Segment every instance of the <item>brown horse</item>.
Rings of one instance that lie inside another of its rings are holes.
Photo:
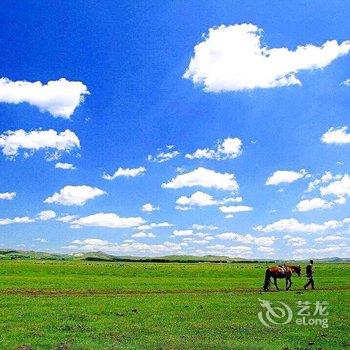
[[[301,272],[301,268],[300,266],[295,266],[279,265],[267,269],[265,275],[265,281],[263,287],[264,291],[267,291],[270,285],[271,281],[271,277],[273,278],[275,287],[276,287],[277,291],[279,291],[279,289],[277,283],[277,279],[282,279],[283,277],[286,281],[286,290],[288,291],[292,284],[291,277],[293,273],[296,273],[300,278]]]

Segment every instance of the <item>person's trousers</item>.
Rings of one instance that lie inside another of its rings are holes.
[[[309,277],[308,280],[308,281],[304,286],[305,290],[310,284],[311,286],[311,288],[314,289],[314,282],[313,277]]]

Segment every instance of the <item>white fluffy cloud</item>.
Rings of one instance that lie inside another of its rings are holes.
[[[330,242],[335,241],[339,241],[345,239],[341,236],[337,235],[329,235],[325,237],[319,237],[315,239],[316,244],[317,243]]]
[[[211,92],[235,91],[258,88],[270,88],[294,85],[302,85],[297,76],[298,71],[324,68],[338,57],[348,54],[350,50],[350,41],[345,41],[339,44],[334,40],[325,42],[322,46],[315,46],[311,44],[299,46],[293,51],[286,48],[269,48],[261,43],[262,30],[252,24],[237,24],[210,28],[208,33],[200,43],[195,46],[193,56],[188,67],[183,76],[187,79],[192,79],[193,83],[204,85],[204,91]]]
[[[149,244],[130,241],[121,243],[115,243],[99,239],[90,238],[83,240],[76,240],[72,242],[69,246],[64,248],[72,250],[85,251],[89,252],[94,251],[103,251],[107,253],[112,253],[117,255],[154,256],[173,254],[182,254],[182,244],[180,244],[169,242],[164,242],[160,244]]]
[[[202,253],[213,255],[222,255],[232,257],[246,258],[252,256],[252,252],[251,247],[243,246],[227,246],[220,244],[215,244],[217,245],[207,246],[205,252]]]
[[[58,221],[63,222],[67,223],[65,222],[70,222],[77,218],[77,216],[75,215],[66,215],[61,217],[60,217],[56,219]]]
[[[173,158],[177,157],[180,153],[178,150],[174,149],[176,147],[173,145],[168,145],[166,146],[167,150],[165,151],[159,150],[159,152],[154,156],[152,155],[148,155],[147,159],[152,162],[161,163],[171,160]]]
[[[35,220],[26,216],[24,217],[16,217],[12,219],[8,218],[0,219],[0,225],[20,224],[31,223],[35,221]]]
[[[119,228],[131,228],[139,226],[146,222],[140,217],[121,217],[114,213],[97,213],[92,215],[87,216],[71,221],[71,225],[76,228],[82,227],[83,226],[96,227]]]
[[[15,192],[6,192],[4,193],[0,193],[0,200],[11,200],[15,198],[16,194]]]
[[[253,210],[253,208],[248,206],[240,205],[238,206],[222,206],[218,209],[222,212],[226,214],[234,214],[240,212],[247,212]]]
[[[198,245],[199,244],[208,244],[211,240],[215,239],[214,237],[208,234],[201,233],[197,233],[192,236],[194,237],[187,237],[183,238],[182,242],[189,244],[191,243],[194,244]]]
[[[304,238],[300,237],[296,237],[289,235],[285,235],[284,238],[285,239],[287,240],[288,245],[290,245],[294,247],[297,247],[302,246],[306,244],[306,240]]]
[[[278,185],[282,183],[291,183],[296,181],[302,178],[307,177],[309,176],[305,170],[306,169],[301,169],[299,172],[293,171],[278,170],[273,173],[267,180],[265,184],[268,185]]]
[[[173,236],[192,236],[193,234],[193,230],[187,229],[189,230],[174,230],[173,232]]]
[[[56,81],[50,81],[46,84],[44,84],[39,81],[35,82],[19,81],[12,81],[6,78],[0,78],[0,102],[14,104],[27,103],[38,108],[42,112],[48,112],[55,117],[70,118],[76,109],[84,100],[84,96],[90,93],[87,88],[82,82],[76,81],[69,81],[63,78]]]
[[[211,231],[219,229],[217,228],[219,227],[212,225],[205,225],[197,224],[193,224],[192,227],[195,230],[207,230]]]
[[[75,148],[80,148],[80,143],[79,139],[75,133],[69,130],[59,133],[54,130],[36,130],[28,132],[21,129],[14,131],[8,131],[0,135],[0,146],[4,155],[11,157],[17,156],[20,149],[22,149],[28,152],[32,153],[38,150],[42,149],[60,152],[69,151]]]
[[[70,170],[74,170],[76,169],[74,165],[70,163],[63,163],[59,162],[55,164],[55,168],[57,169]]]
[[[323,258],[335,256],[340,257],[346,258],[350,255],[350,250],[349,246],[345,245],[338,244],[334,244],[321,248],[299,248],[294,251],[294,258],[297,259],[304,259],[312,257],[317,258]]]
[[[153,233],[149,232],[140,232],[133,234],[132,237],[135,238],[154,238],[156,237]]]
[[[96,187],[91,187],[86,185],[74,186],[68,185],[63,188],[58,192],[55,193],[43,201],[46,203],[54,203],[68,206],[77,205],[81,206],[85,204],[89,200],[107,193]]]
[[[327,221],[321,224],[317,224],[313,223],[309,224],[300,223],[299,221],[294,218],[287,219],[282,219],[271,224],[264,226],[259,225],[253,229],[263,232],[284,232],[288,233],[299,232],[313,233],[326,231],[327,230],[339,228],[346,224],[350,224],[350,218],[346,218],[340,221],[334,220]]]
[[[274,236],[258,237],[253,236],[249,234],[244,235],[232,232],[225,232],[227,233],[218,234],[216,237],[222,240],[231,240],[239,242],[246,244],[255,244],[261,246],[269,246],[273,245],[276,239]]]
[[[201,207],[208,206],[219,205],[234,202],[240,202],[242,199],[242,197],[233,197],[225,198],[221,200],[217,200],[215,199],[210,195],[206,193],[201,191],[197,191],[190,196],[189,197],[185,196],[180,196],[176,201],[176,205],[177,203],[176,209],[181,210],[188,210],[192,208],[190,207],[197,206]]]
[[[327,171],[319,178],[317,178],[310,182],[308,186],[307,192],[311,192],[321,184],[324,184],[329,182],[332,180],[336,180],[340,178],[342,176],[338,175],[332,175],[332,173],[328,171]]]
[[[333,195],[340,198],[348,196],[350,196],[350,175],[346,174],[337,178],[339,179],[330,183],[325,187],[321,187],[320,191],[323,196],[328,195]]]
[[[154,207],[151,203],[147,203],[145,204],[141,207],[141,209],[142,211],[152,213],[150,212],[158,211],[161,209],[158,207]]]
[[[199,191],[198,191],[189,196],[190,197],[183,196],[179,197],[176,201],[176,204],[183,206],[207,206],[216,205],[217,201],[210,195],[206,193]]]
[[[142,167],[134,168],[123,168],[119,167],[115,172],[113,175],[111,175],[104,173],[102,177],[107,180],[113,180],[117,178],[118,177],[135,177],[141,175],[142,175],[146,172],[146,168]]]
[[[321,198],[315,197],[315,198],[303,200],[298,203],[297,206],[297,210],[301,212],[314,210],[315,209],[328,209],[332,207],[334,203],[330,202],[329,202]]]
[[[198,149],[192,154],[186,154],[185,158],[192,159],[199,159],[203,158],[220,160],[233,159],[241,155],[242,153],[242,142],[239,138],[235,137],[235,138],[228,137],[221,142],[218,142],[217,149],[213,150],[208,148],[202,149]]]
[[[202,167],[200,167],[190,172],[178,175],[170,181],[162,184],[162,188],[167,188],[176,189],[185,187],[189,187],[200,186],[208,188],[214,188],[222,190],[237,191],[239,187],[234,174],[216,172]]]
[[[268,256],[274,255],[276,252],[276,250],[274,248],[265,246],[260,246],[256,249],[259,251],[263,253]]]
[[[54,211],[50,210],[45,210],[47,211],[42,211],[38,214],[38,218],[43,221],[46,221],[52,219],[56,217],[56,213]]]
[[[345,126],[337,128],[331,127],[327,132],[322,135],[321,140],[323,143],[330,144],[335,144],[339,145],[344,144],[350,144],[350,135],[347,131],[348,127]]]
[[[167,222],[162,222],[160,223],[153,223],[145,225],[142,225],[136,228],[139,230],[147,230],[157,228],[166,228],[174,226],[174,225]]]

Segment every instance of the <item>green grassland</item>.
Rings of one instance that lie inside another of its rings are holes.
[[[126,350],[161,349],[165,350],[186,349],[206,350],[213,349],[264,349],[268,350],[281,349],[325,349],[329,350],[350,349],[349,326],[350,287],[350,265],[346,263],[317,263],[315,279],[317,290],[303,292],[302,287],[306,278],[293,277],[292,291],[260,293],[267,263],[169,263],[15,260],[1,260],[0,265],[0,349],[19,349],[102,350],[117,349]],[[317,326],[299,326],[293,323],[265,328],[256,317],[261,308],[259,298],[276,302],[282,301],[294,308],[297,301],[325,301],[329,302],[328,329]]]

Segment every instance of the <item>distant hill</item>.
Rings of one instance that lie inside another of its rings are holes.
[[[225,262],[242,261],[246,261],[246,259],[242,258],[232,258],[225,256],[221,256],[209,255],[201,256],[181,255],[168,255],[170,256],[165,256],[158,258],[160,259],[172,261],[177,261],[182,262],[186,261],[191,262]]]
[[[0,260],[11,260],[18,259],[39,260],[68,260],[70,255],[51,253],[32,251],[8,250],[0,250]]]
[[[336,257],[333,257],[329,258],[318,259],[315,261],[324,262],[350,262],[350,258],[342,258]]]
[[[98,252],[78,253],[70,254],[69,257],[74,260],[78,260],[95,261],[112,261],[116,260],[116,257],[112,255],[107,254],[103,252],[98,251]]]
[[[60,260],[69,261],[78,260],[89,261],[128,262],[159,262],[198,263],[216,263],[253,262],[267,262],[272,263],[281,262],[281,260],[246,259],[237,257],[233,258],[225,256],[206,255],[204,256],[180,255],[173,255],[158,257],[146,257],[124,256],[116,256],[104,253],[99,251],[95,252],[82,252],[67,254],[52,253],[32,251],[25,251],[9,249],[0,250],[0,260]],[[350,262],[350,258],[344,258],[332,257],[330,258],[326,258],[315,260],[321,262]]]
[[[96,252],[83,252],[67,254],[60,254],[43,252],[31,251],[12,250],[0,250],[0,260],[13,260],[17,259],[38,260],[73,260],[96,261],[129,261],[152,262],[190,262],[194,263],[201,262],[211,262],[224,263],[238,261],[247,261],[243,258],[232,258],[225,256],[216,256],[210,255],[202,256],[180,255],[172,255],[160,257],[146,257],[124,256],[115,256],[98,251]]]

